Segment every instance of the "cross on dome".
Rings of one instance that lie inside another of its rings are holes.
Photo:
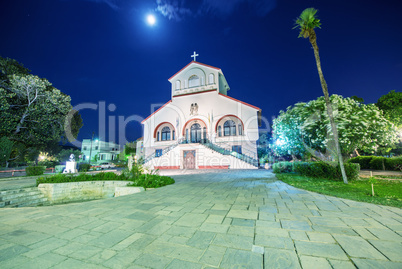
[[[194,58],[194,61],[196,61],[196,57],[200,55],[198,54],[196,54],[195,50],[193,55],[190,56]]]

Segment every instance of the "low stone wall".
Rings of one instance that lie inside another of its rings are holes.
[[[41,184],[37,187],[45,196],[51,204],[55,204],[71,202],[77,202],[81,201],[108,198],[130,194],[145,190],[141,187],[125,187],[131,182],[125,181],[87,181],[85,182],[79,182],[57,183],[51,184],[49,183]]]

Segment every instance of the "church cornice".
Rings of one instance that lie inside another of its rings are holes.
[[[154,112],[141,122],[143,124],[151,117],[158,112],[163,108],[172,102],[172,100],[170,100]]]
[[[189,66],[194,63],[195,64],[196,64],[207,67],[218,70],[219,72],[221,69],[216,67],[205,64],[199,62],[193,61],[192,61],[184,67],[179,71],[173,75],[173,76],[168,79],[168,81],[171,81],[174,77],[180,73]]]
[[[174,95],[173,98],[179,97],[192,95],[206,93],[211,92],[215,92],[217,91],[216,87],[215,89],[207,90],[196,92],[189,93],[178,95]]]
[[[261,109],[257,107],[247,103],[234,98],[220,93],[217,93],[221,96],[232,100],[248,106],[253,108],[259,111],[261,111]]]

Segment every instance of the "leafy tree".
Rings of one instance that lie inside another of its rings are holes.
[[[395,90],[391,90],[388,94],[381,96],[378,100],[376,104],[384,113],[384,116],[393,123],[399,128],[402,128],[402,92],[396,92]]]
[[[351,98],[358,102],[363,103],[364,103],[364,99],[355,95],[351,96]]]
[[[296,156],[303,157],[310,154],[316,157],[330,159],[332,155],[330,151],[336,151],[330,126],[330,121],[326,110],[326,103],[323,96],[307,103],[298,103],[293,106],[288,108],[286,112],[281,111],[279,117],[274,120],[273,128],[275,143],[271,146],[276,153],[282,155],[290,154]],[[363,151],[371,154],[382,151],[390,151],[397,140],[397,131],[394,125],[384,117],[379,109],[373,104],[364,105],[351,98],[344,98],[338,95],[333,95],[329,98],[335,109],[335,121],[337,124],[339,132],[339,141],[341,145],[343,155],[348,155],[354,152]]]
[[[67,116],[72,109],[70,96],[67,95],[54,88],[50,82],[37,76],[29,74],[30,71],[13,59],[5,58],[0,57],[0,110],[1,114],[0,127],[0,135],[5,136],[18,144],[23,144],[26,148],[47,149],[51,145],[52,149],[57,142],[58,143],[69,125],[73,135],[76,138],[79,129],[82,125],[82,120],[78,113],[73,112],[72,120],[66,121]]]
[[[57,153],[57,159],[61,162],[65,162],[69,160],[71,154],[74,154],[76,162],[81,154],[82,156],[82,152],[81,151],[77,149],[72,149],[72,148],[70,149],[62,149],[58,155]]]
[[[9,162],[12,151],[13,150],[14,142],[3,136],[3,137],[0,138],[0,161],[1,165],[3,163],[7,164],[4,166],[8,167],[8,162]]]
[[[136,153],[136,142],[132,142],[132,143],[127,142],[124,148],[124,151],[125,155],[135,155]]]
[[[329,96],[327,85],[323,75],[319,53],[319,51],[316,39],[316,34],[314,30],[316,27],[320,28],[321,24],[320,20],[316,16],[317,10],[313,8],[306,8],[296,20],[296,24],[295,28],[299,27],[300,29],[299,37],[308,38],[314,50],[314,54],[316,61],[317,68],[321,84],[325,99],[327,110],[329,116],[332,133],[334,138],[335,146],[339,162],[344,183],[348,184],[347,177],[345,171],[341,150],[339,143],[338,133],[336,125],[334,119],[333,111]]]

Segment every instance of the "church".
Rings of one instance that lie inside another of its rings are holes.
[[[143,140],[141,144],[141,149],[144,160],[144,165],[152,169],[258,169],[257,147],[256,142],[259,138],[258,129],[261,119],[261,109],[252,105],[228,96],[229,86],[221,69],[195,61],[198,54],[194,53],[194,60],[168,79],[171,84],[171,99],[161,107],[142,121],[143,127]]]

